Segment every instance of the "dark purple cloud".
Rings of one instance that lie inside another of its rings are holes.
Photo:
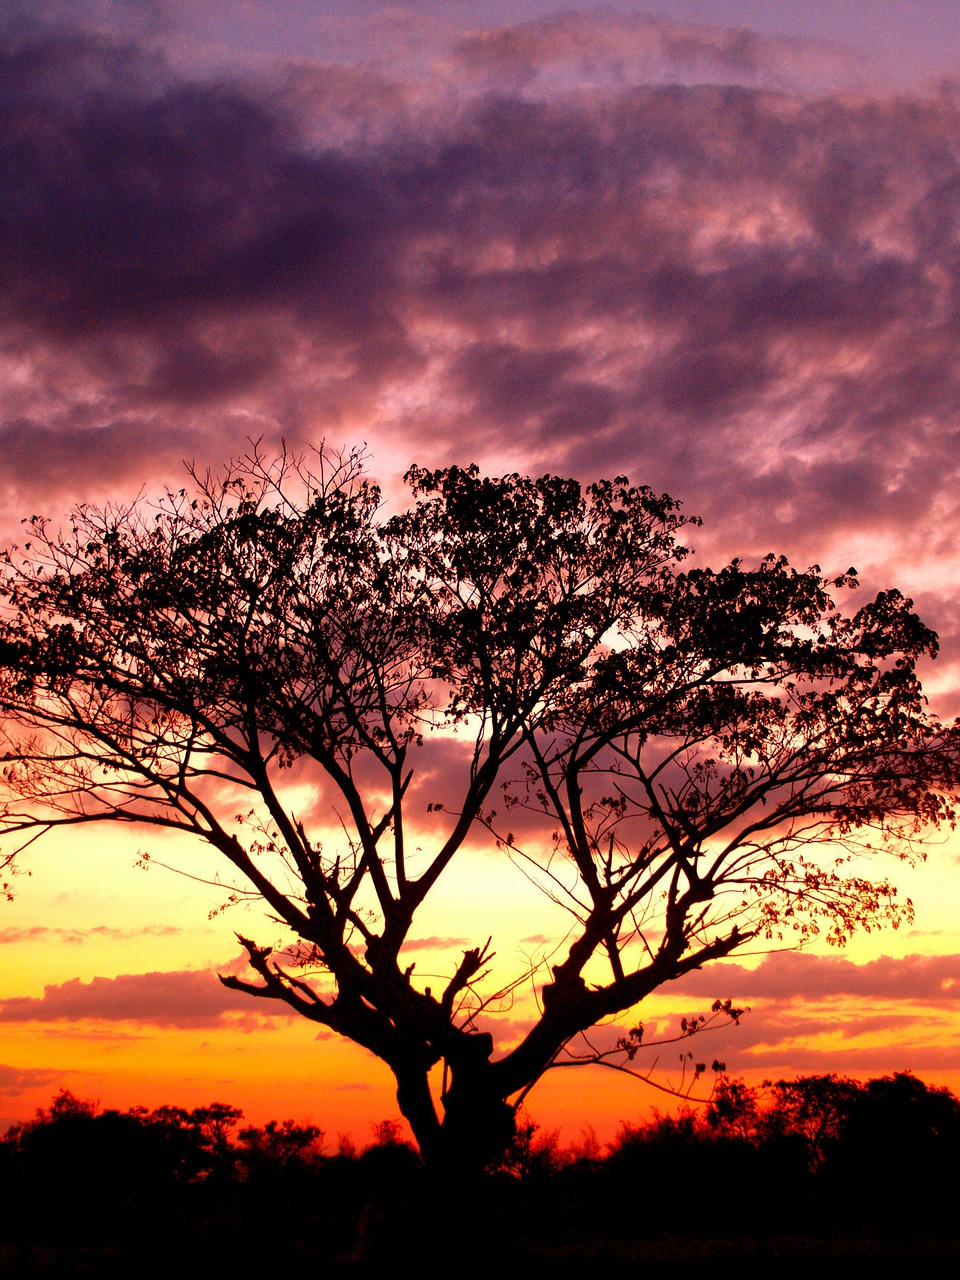
[[[306,154],[287,122],[249,95],[227,85],[181,82],[138,51],[79,36],[47,38],[29,46],[9,39],[1,50],[5,90],[0,105],[4,128],[0,162],[8,178],[0,221],[11,255],[2,308],[8,330],[29,329],[57,343],[96,342],[96,352],[109,360],[111,337],[169,339],[153,379],[142,384],[141,393],[187,400],[236,393],[265,374],[272,351],[232,344],[222,352],[190,341],[192,327],[206,318],[285,304],[310,310],[310,322],[342,342],[371,341],[378,327],[377,302],[391,272],[373,252],[385,215],[377,190],[378,178],[369,165],[332,153]]]
[[[161,472],[173,480],[180,456],[216,460],[251,436],[366,438],[396,459],[465,460],[592,473],[622,470],[675,492],[710,518],[714,539],[749,551],[782,545],[812,560],[853,534],[896,534],[952,519],[960,385],[955,371],[960,173],[951,143],[960,122],[956,98],[816,97],[742,85],[643,81],[623,58],[602,87],[583,88],[584,59],[601,66],[621,48],[643,48],[666,66],[700,58],[743,74],[775,56],[750,34],[683,28],[641,17],[605,20],[589,31],[577,16],[469,36],[455,55],[496,82],[497,93],[479,94],[455,81],[416,90],[382,68],[305,64],[246,81],[176,74],[148,41],[53,27],[9,31],[0,43],[0,223],[9,263],[0,303],[2,480],[12,504],[35,490],[73,495]],[[557,58],[575,63],[577,94],[547,77],[535,98],[503,87],[516,63],[548,69]],[[337,104],[351,79],[366,117],[351,133]]]

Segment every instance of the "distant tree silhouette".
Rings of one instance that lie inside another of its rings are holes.
[[[253,1175],[263,1171],[272,1174],[299,1171],[309,1166],[311,1160],[321,1154],[324,1141],[323,1131],[316,1125],[302,1125],[290,1120],[280,1122],[271,1120],[261,1128],[251,1126],[240,1130],[238,1136],[242,1147],[245,1164]]]
[[[51,1236],[83,1226],[95,1234],[108,1234],[115,1228],[118,1216],[135,1204],[157,1203],[177,1177],[161,1133],[136,1112],[101,1111],[95,1103],[78,1098],[68,1090],[61,1090],[49,1107],[39,1109],[32,1121],[14,1125],[2,1140],[10,1155],[14,1173],[7,1202],[12,1212],[8,1221],[20,1226],[32,1220]]]
[[[56,1095],[49,1107],[38,1109],[33,1120],[13,1125],[2,1139],[4,1146],[18,1153],[24,1170],[36,1169],[41,1180],[48,1183],[52,1176],[89,1186],[92,1194],[102,1196],[104,1170],[120,1186],[136,1168],[135,1186],[139,1188],[145,1176],[163,1181],[189,1183],[228,1182],[239,1174],[275,1177],[322,1155],[323,1133],[317,1126],[299,1124],[292,1120],[270,1121],[264,1126],[237,1128],[243,1114],[240,1109],[218,1101],[192,1110],[168,1105],[156,1108],[134,1107],[125,1112],[101,1111],[96,1103],[78,1098],[65,1088]]]
[[[576,1242],[579,1256],[629,1257],[629,1241],[660,1239],[659,1258],[667,1236],[675,1236],[681,1260],[693,1243],[700,1254],[708,1240],[753,1240],[782,1232],[788,1254],[831,1253],[842,1231],[845,1257],[858,1234],[866,1238],[869,1252],[897,1252],[907,1234],[924,1258],[955,1254],[957,1233],[953,1172],[960,1149],[960,1103],[953,1094],[901,1073],[864,1083],[832,1076],[806,1077],[733,1091],[741,1110],[757,1117],[748,1133],[737,1120],[733,1132],[693,1107],[624,1125],[604,1156],[594,1138],[567,1150],[521,1114],[513,1146],[484,1178],[450,1185],[457,1214],[438,1214],[438,1187],[390,1120],[374,1128],[374,1141],[362,1152],[323,1154],[315,1128],[286,1120],[224,1131],[215,1177],[210,1175],[210,1131],[201,1113],[239,1114],[221,1103],[190,1112],[171,1106],[103,1112],[68,1093],[0,1139],[0,1193],[4,1195],[5,1229],[0,1266],[16,1261],[4,1245],[88,1241],[113,1251],[125,1239],[142,1257],[145,1231],[162,1244],[171,1228],[181,1236],[175,1256],[195,1257],[199,1238],[217,1255],[248,1261],[273,1257],[382,1260],[448,1256],[465,1232],[481,1253],[489,1243],[507,1260],[539,1240],[553,1257],[565,1241]],[[818,1162],[809,1160],[807,1136],[820,1103],[833,1131]]]
[[[947,1089],[930,1086],[909,1073],[902,1072],[868,1081],[852,1100],[844,1124],[824,1166],[825,1199],[835,1198],[840,1188],[847,1194],[857,1214],[889,1225],[941,1219],[957,1230],[955,1170],[960,1152],[960,1101]]]
[[[757,1090],[748,1086],[741,1080],[732,1079],[724,1076],[717,1081],[712,1098],[705,1112],[704,1119],[708,1130],[724,1136],[750,1142],[758,1140],[764,1127],[764,1115]]]
[[[791,1136],[801,1139],[805,1146],[808,1162],[812,1168],[819,1168],[848,1134],[851,1118],[862,1102],[864,1087],[859,1081],[833,1074],[826,1074],[779,1081],[769,1085],[770,1101],[763,1117],[762,1136],[767,1140],[780,1136]]]
[[[142,1114],[143,1121],[152,1130],[162,1137],[168,1156],[173,1162],[180,1176],[189,1179],[229,1178],[233,1173],[235,1158],[233,1135],[242,1116],[241,1110],[228,1104],[213,1102],[207,1106],[187,1110],[173,1106],[165,1106]]]
[[[412,506],[389,518],[357,455],[266,461],[256,449],[221,476],[193,474],[193,487],[125,507],[78,508],[63,532],[32,519],[23,545],[7,553],[1,586],[0,707],[7,721],[3,771],[7,863],[45,831],[107,821],[186,832],[214,847],[237,876],[233,897],[259,897],[290,935],[284,950],[243,938],[253,974],[221,979],[233,989],[277,1001],[367,1048],[395,1073],[399,1105],[428,1160],[479,1165],[508,1148],[520,1100],[584,1031],[637,1005],[654,990],[748,944],[844,940],[857,926],[895,925],[911,912],[883,874],[868,879],[864,862],[908,856],[926,827],[952,821],[958,741],[927,712],[914,666],[937,642],[895,590],[845,616],[830,594],[856,585],[851,571],[831,580],[770,555],[756,567],[683,568],[685,518],[674,501],[619,479],[586,486],[553,476],[486,478],[475,469],[411,470]],[[490,921],[439,980],[418,978],[408,945],[416,914],[468,844],[485,835],[566,913],[563,944],[520,974],[494,980]],[[499,1004],[524,980],[536,985],[540,1014],[499,1054],[493,1040]],[[616,1041],[594,1041],[580,1058],[628,1063],[642,1047],[641,1027]]]
[[[704,1117],[708,1130],[721,1135],[755,1143],[787,1138],[802,1141],[809,1165],[814,1168],[822,1164],[833,1146],[840,1140],[864,1094],[864,1086],[858,1081],[833,1074],[796,1077],[792,1080],[768,1081],[759,1089],[748,1086],[741,1080],[724,1077],[718,1083]]]
[[[371,1146],[378,1148],[395,1147],[403,1144],[402,1128],[400,1123],[392,1119],[385,1119],[375,1123],[372,1127],[373,1133],[373,1141]]]

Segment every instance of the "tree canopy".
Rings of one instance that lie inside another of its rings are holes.
[[[400,1107],[428,1158],[483,1157],[509,1141],[517,1102],[582,1031],[633,1008],[660,986],[752,942],[801,943],[819,934],[839,944],[854,931],[910,916],[886,876],[883,856],[909,857],[928,828],[953,821],[958,737],[928,712],[915,666],[937,641],[895,589],[849,612],[832,599],[857,585],[853,569],[832,579],[772,555],[755,566],[689,567],[682,536],[694,524],[673,500],[619,478],[586,486],[562,477],[483,476],[476,467],[409,471],[410,507],[392,516],[363,472],[363,456],[267,459],[255,448],[220,475],[192,473],[191,487],[123,507],[78,507],[63,530],[35,518],[3,562],[0,703],[5,719],[3,831],[8,868],[34,839],[53,828],[109,821],[175,829],[206,841],[233,867],[239,892],[258,895],[291,936],[282,952],[244,938],[252,974],[221,980],[254,996],[276,1000],[370,1050],[395,1073]],[[405,952],[417,911],[467,843],[483,836],[523,869],[566,914],[564,948],[527,978],[537,986],[540,1016],[498,1049],[490,983],[496,921],[479,921],[474,945],[452,959],[442,990],[421,983]],[[315,799],[302,811],[304,782]]]

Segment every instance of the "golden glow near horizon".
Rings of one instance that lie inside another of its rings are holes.
[[[0,1061],[24,1077],[14,1105],[0,1103],[0,1121],[26,1117],[61,1085],[108,1106],[202,1105],[215,1099],[241,1106],[251,1123],[289,1115],[320,1124],[331,1137],[349,1132],[362,1144],[375,1120],[396,1114],[392,1078],[368,1053],[268,1003],[237,997],[235,1009],[219,1012],[217,972],[243,963],[234,930],[268,943],[282,938],[260,908],[239,906],[209,919],[223,892],[157,866],[137,870],[129,831],[101,825],[38,845],[0,934]],[[634,1064],[662,1086],[681,1083],[680,1053],[725,1060],[730,1071],[755,1083],[772,1076],[836,1072],[863,1076],[910,1068],[934,1082],[960,1088],[960,1071],[953,1065],[960,991],[960,937],[952,907],[958,844],[954,838],[934,847],[926,866],[896,868],[901,891],[916,901],[918,918],[914,928],[856,936],[841,953],[818,947],[808,960],[859,968],[886,957],[955,955],[937,994],[846,990],[842,980],[821,993],[804,994],[802,966],[792,976],[799,987],[751,997],[744,976],[702,975],[711,995],[672,995],[667,988],[618,1021],[617,1035],[641,1018],[651,1047]],[[466,949],[492,933],[496,956],[488,990],[533,972],[488,1020],[503,1048],[519,1036],[535,1011],[536,991],[553,951],[562,944],[565,916],[512,867],[504,871],[502,852],[470,853],[427,908],[404,954],[422,985],[440,986]],[[602,1068],[555,1070],[532,1092],[526,1109],[548,1129],[560,1127],[564,1141],[572,1142],[589,1125],[604,1142],[650,1107],[671,1108],[670,1096]],[[702,1033],[702,1040],[654,1046],[675,1036],[680,1018],[708,1011],[713,998],[751,1005],[740,1027]],[[155,855],[187,864],[191,874],[217,875],[216,858],[183,840],[157,840],[150,834]],[[774,958],[760,945],[741,964],[753,970]],[[49,1009],[17,1002],[41,1000],[48,986]]]

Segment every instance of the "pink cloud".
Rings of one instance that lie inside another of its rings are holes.
[[[568,10],[517,25],[487,28],[468,33],[457,42],[456,51],[464,70],[489,89],[541,94],[556,84],[620,86],[644,79],[767,84],[782,88],[789,84],[858,79],[866,73],[866,61],[849,51],[822,43],[762,35],[743,27],[725,28],[639,13],[626,14],[600,10],[581,12]]]
[[[960,955],[884,957],[858,965],[842,956],[830,957],[798,952],[784,952],[767,956],[755,970],[736,964],[720,963],[706,970],[691,974],[670,987],[671,992],[707,997],[734,996],[738,1002],[758,999],[815,1000],[852,996],[924,1003],[951,1005],[960,999]]]
[[[255,1013],[264,1018],[294,1016],[284,1005],[263,1001],[254,1006],[251,998],[225,988],[218,980],[215,972],[187,970],[120,975],[114,978],[98,977],[87,983],[75,978],[64,983],[45,986],[43,997],[19,997],[0,1000],[0,1022],[127,1021],[141,1024],[195,1028],[217,1025],[226,1015]]]
[[[125,941],[146,937],[176,936],[183,931],[179,926],[165,925],[161,926],[145,926],[132,931],[106,926],[95,926],[88,928],[71,929],[47,926],[35,926],[23,928],[12,927],[0,930],[0,944],[22,945],[26,943],[55,941],[77,946],[89,940]]]
[[[680,1038],[681,1016],[690,1017],[690,1011],[646,1016],[642,1005],[629,1020],[644,1024],[643,1045],[633,1065],[640,1073],[656,1065],[657,1079],[679,1070],[680,1055],[690,1053],[699,1061],[720,1060],[732,1074],[759,1069],[773,1075],[839,1072],[860,1076],[902,1070],[936,1073],[956,1069],[954,1007],[960,991],[960,956],[910,956],[900,959],[885,957],[859,965],[840,957],[818,957],[798,952],[768,956],[755,971],[724,962],[665,987],[659,996],[683,995],[696,998],[709,1023],[692,1037]],[[587,1036],[593,1048],[608,1052],[625,1032],[626,1022],[596,1028]],[[745,1011],[737,1024],[723,1017],[710,1019],[710,1006],[716,997],[732,997]],[[584,1046],[575,1040],[571,1050],[582,1054]]]
[[[432,950],[462,948],[470,945],[466,938],[431,935],[426,937],[409,939],[404,944],[404,951]]]

